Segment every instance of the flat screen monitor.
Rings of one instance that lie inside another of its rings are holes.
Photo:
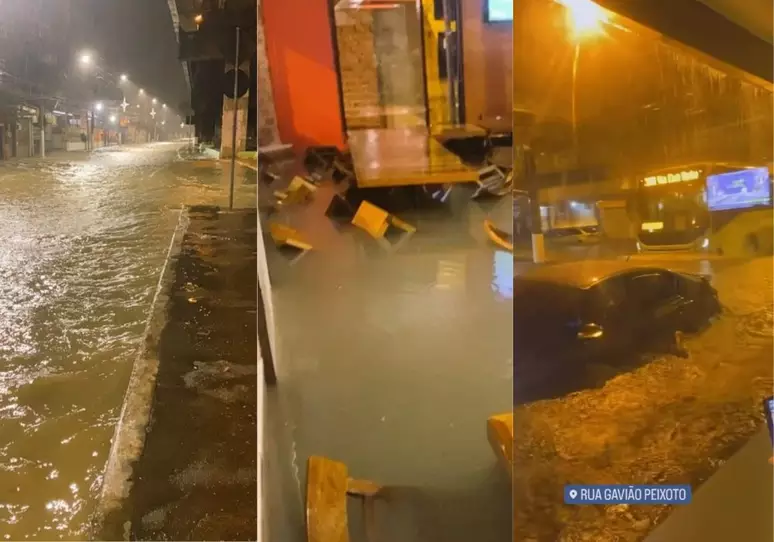
[[[485,0],[485,20],[490,23],[503,22],[513,22],[513,0]]]
[[[768,167],[746,169],[725,173],[707,176],[707,203],[710,210],[715,211],[742,209],[768,205],[771,203],[771,186]]]

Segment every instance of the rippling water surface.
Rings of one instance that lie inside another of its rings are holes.
[[[0,166],[0,536],[7,540],[38,539],[82,539],[101,481],[101,474],[133,361],[143,334],[147,314],[182,203],[228,205],[228,168],[217,163],[184,161],[174,143],[103,151],[93,156],[16,162]],[[239,168],[235,206],[254,206],[254,174]]]

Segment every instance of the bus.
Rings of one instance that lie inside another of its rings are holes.
[[[694,251],[711,251],[721,255],[729,245],[729,231],[738,243],[746,243],[769,218],[772,204],[772,165],[758,165],[723,163],[698,163],[652,171],[639,180],[636,193],[637,247],[639,252]],[[722,246],[717,244],[722,239]],[[741,219],[746,215],[748,220]]]

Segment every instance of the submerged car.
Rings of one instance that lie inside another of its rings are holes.
[[[573,367],[585,362],[614,360],[619,355],[644,353],[674,339],[676,332],[696,332],[706,326],[722,309],[716,292],[707,277],[655,267],[636,267],[626,261],[578,261],[538,267],[514,279],[514,327],[515,369],[534,373],[536,365],[545,370],[560,369],[568,363]]]

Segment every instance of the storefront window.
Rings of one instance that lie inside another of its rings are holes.
[[[348,130],[371,128],[412,127],[426,126],[426,101],[422,62],[422,37],[419,13],[416,4],[402,3],[369,7],[367,3],[342,1],[335,7],[335,19],[338,62],[346,126]]]

